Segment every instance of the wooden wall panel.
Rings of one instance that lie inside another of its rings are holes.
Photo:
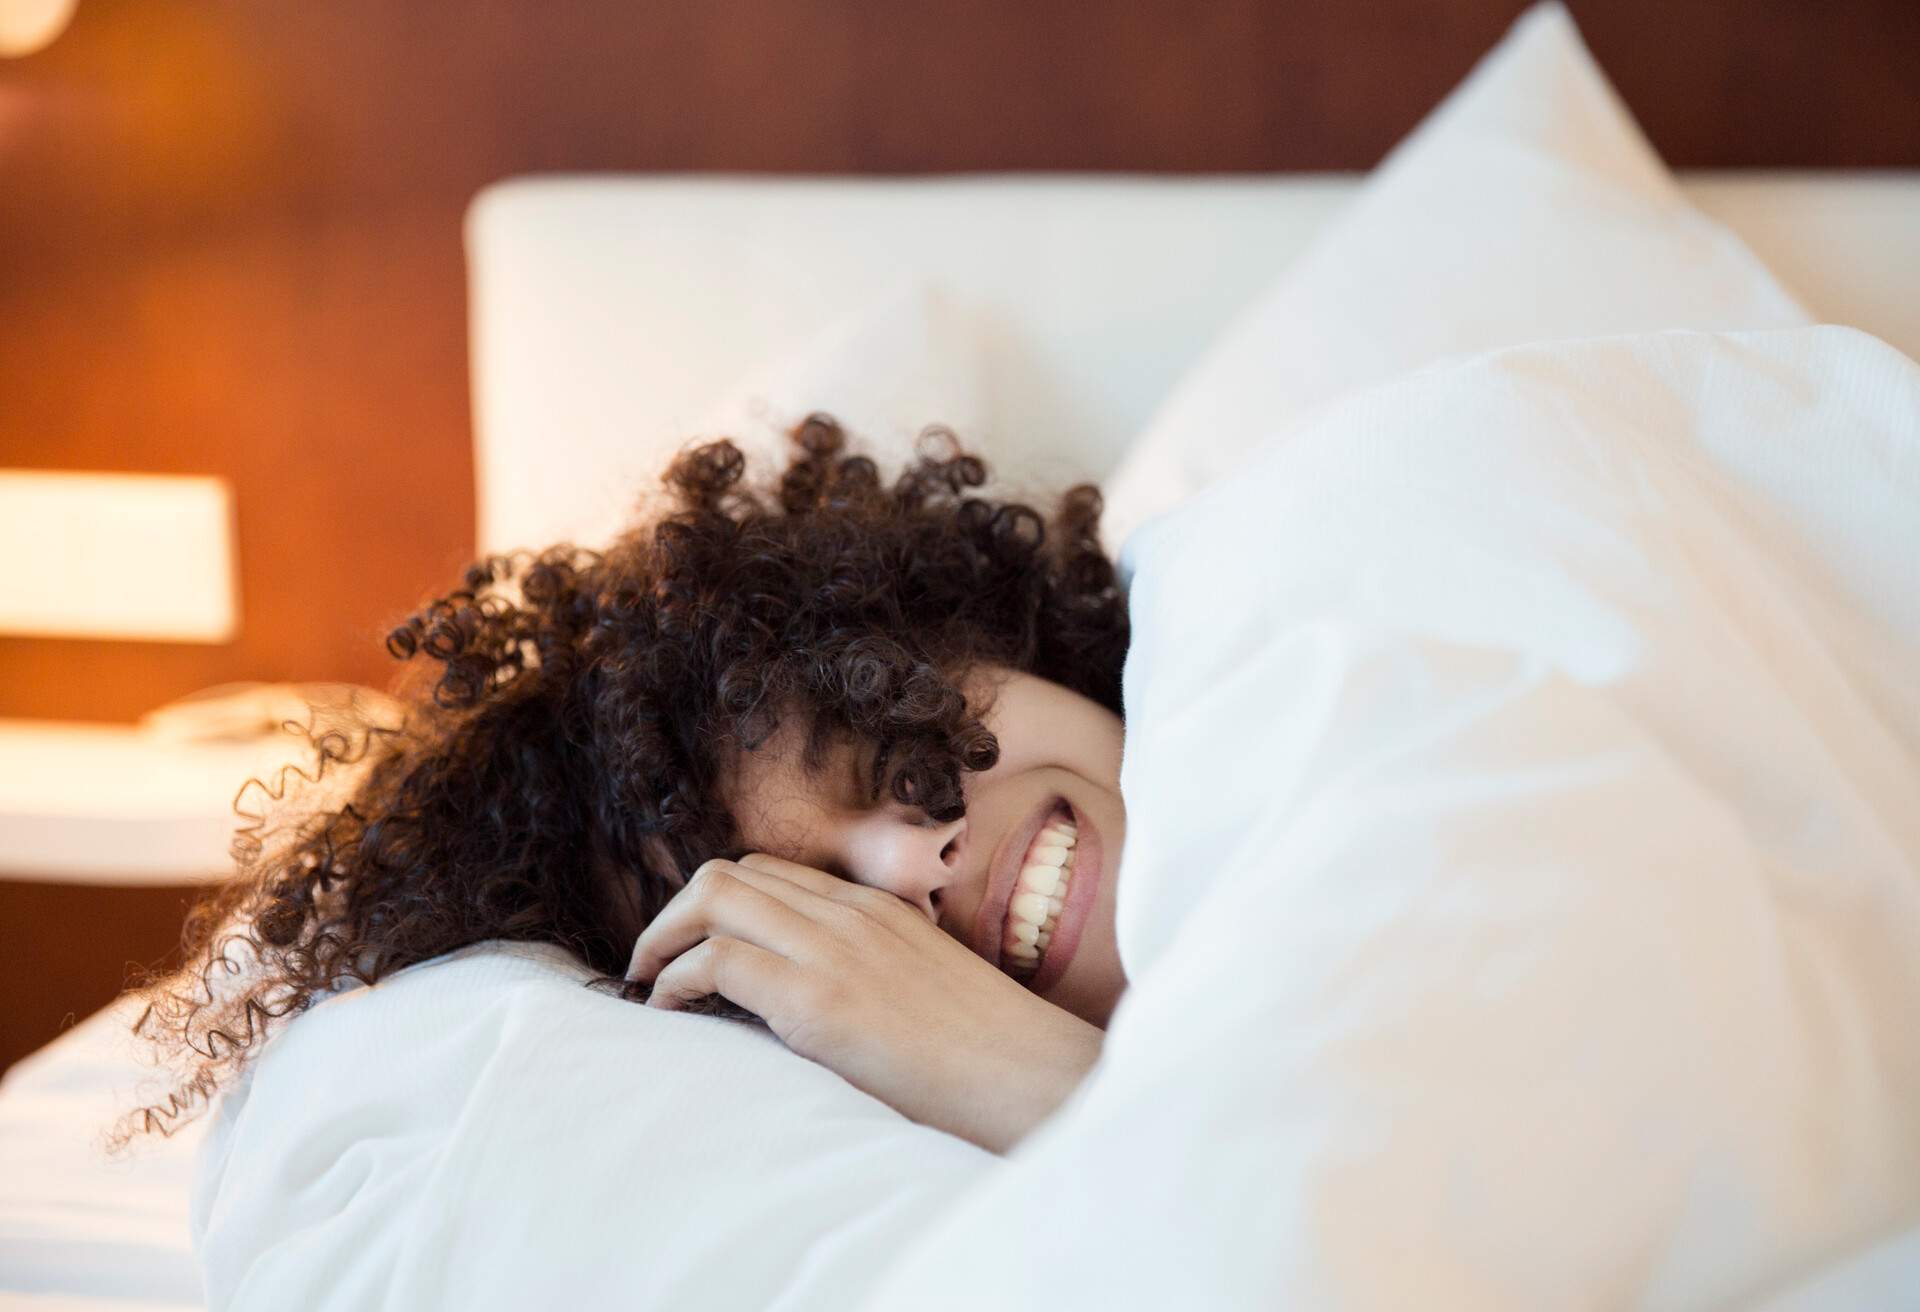
[[[386,678],[379,635],[464,560],[474,531],[460,218],[473,191],[495,178],[532,170],[938,171],[1016,169],[1195,171],[1367,168],[1447,90],[1522,8],[1520,0],[1378,0],[1370,4],[1168,0],[719,0],[705,5],[651,0],[327,0],[82,0],[74,27],[44,53],[0,64],[0,466],[217,473],[233,480],[238,504],[242,629],[236,642],[214,647],[0,639],[0,714],[127,720],[160,701],[230,678]],[[1920,6],[1899,0],[1574,0],[1575,17],[1657,145],[1675,165],[1920,166]]]

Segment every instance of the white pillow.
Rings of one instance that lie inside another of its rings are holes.
[[[917,436],[931,423],[951,427],[972,451],[992,459],[980,438],[989,428],[984,359],[976,327],[958,306],[931,284],[904,278],[862,309],[833,324],[799,350],[735,383],[689,436],[689,443],[729,437],[749,455],[749,471],[784,466],[792,450],[787,433],[813,411],[829,412],[847,430],[857,450],[877,460],[884,480],[914,454]]]
[[[730,385],[691,429],[637,437],[597,486],[581,487],[576,479],[565,486],[566,502],[578,505],[576,541],[596,545],[606,542],[635,518],[665,502],[658,477],[679,449],[719,437],[733,438],[750,457],[749,476],[785,464],[789,449],[785,431],[814,410],[829,412],[845,426],[857,446],[879,460],[884,478],[911,450],[921,428],[936,423],[952,427],[971,448],[990,426],[985,355],[973,320],[947,297],[925,282],[904,278],[862,306],[827,323],[815,335]]]
[[[1689,206],[1589,55],[1564,7],[1548,2],[1529,9],[1503,41],[1381,166],[1343,217],[1248,310],[1180,383],[1108,482],[1105,536],[1116,550],[1131,530],[1232,470],[1259,439],[1319,402],[1446,357],[1530,342],[1654,329],[1754,329],[1807,324],[1806,314],[1736,237]]]

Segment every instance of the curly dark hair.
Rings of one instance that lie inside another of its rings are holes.
[[[1028,505],[976,495],[989,471],[943,427],[923,430],[918,457],[889,488],[830,416],[814,414],[793,429],[791,462],[762,489],[749,485],[743,453],[729,440],[686,449],[664,474],[669,503],[597,553],[569,546],[480,560],[462,582],[390,632],[387,649],[405,663],[392,716],[360,705],[308,729],[317,767],[259,786],[284,814],[271,829],[261,811],[235,841],[236,872],[191,910],[182,935],[186,966],[144,985],[145,1009],[135,1025],[175,1068],[175,1088],[123,1120],[118,1143],[145,1132],[166,1134],[197,1115],[283,1021],[347,982],[374,983],[406,967],[491,939],[559,944],[629,998],[646,994],[619,981],[635,938],[704,859],[745,855],[720,789],[726,754],[755,747],[796,716],[816,767],[829,743],[852,740],[870,749],[869,788],[945,822],[965,813],[962,774],[992,767],[1000,749],[962,688],[970,670],[996,665],[1054,681],[1118,712],[1128,629],[1125,595],[1096,534],[1102,501],[1091,484],[1067,489],[1049,522]],[[329,796],[296,810],[288,782]]]

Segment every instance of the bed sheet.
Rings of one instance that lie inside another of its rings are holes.
[[[0,1255],[0,1309],[47,1312],[168,1312],[204,1306],[188,1233],[188,1197],[196,1150],[205,1130],[196,1123],[170,1139],[142,1143],[119,1159],[104,1153],[104,1133],[131,1102],[147,1072],[138,1062],[128,1029],[133,1010],[123,1001],[96,1013],[56,1041],[17,1063],[0,1080]]]

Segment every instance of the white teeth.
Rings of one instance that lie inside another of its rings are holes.
[[[1022,871],[1019,883],[1021,889],[1045,896],[1058,893],[1065,880],[1065,872],[1058,866],[1030,865]]]
[[[1052,820],[1035,836],[1010,904],[1002,945],[1003,964],[1007,970],[1023,977],[1034,973],[1057,925],[1073,866],[1072,849],[1077,845],[1077,827],[1069,821]]]
[[[1014,915],[1039,927],[1048,914],[1052,900],[1048,897],[1034,892],[1023,892],[1013,897],[1010,909]]]

